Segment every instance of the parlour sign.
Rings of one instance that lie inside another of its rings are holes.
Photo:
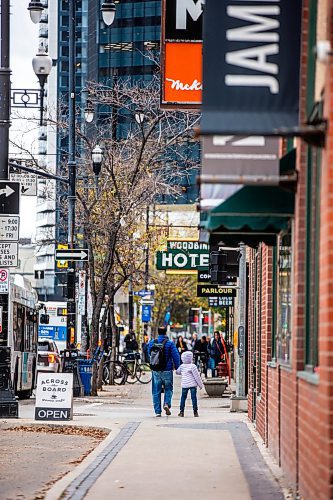
[[[236,295],[236,290],[235,288],[227,287],[223,287],[216,285],[197,285],[197,296],[200,297],[235,297]]]
[[[73,373],[63,373],[59,374],[53,373],[47,373],[40,372],[38,373],[35,411],[35,420],[45,420],[52,421],[73,420]]]
[[[162,91],[161,102],[162,106],[177,107],[196,107],[201,104],[202,88],[202,34],[203,0],[163,0],[162,5]]]
[[[299,124],[300,55],[302,15],[302,0],[215,0],[208,0],[205,6],[203,37],[203,79],[204,83],[203,102],[203,114],[201,124],[201,134],[242,135],[283,135],[283,129],[291,129]]]

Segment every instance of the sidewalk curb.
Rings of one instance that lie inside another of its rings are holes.
[[[273,477],[276,481],[281,489],[282,493],[284,496],[285,500],[292,500],[294,497],[291,487],[284,475],[282,470],[269,450],[265,445],[260,435],[256,429],[255,425],[247,419],[245,422],[261,454]]]
[[[68,473],[54,484],[48,491],[45,496],[45,500],[59,500],[67,488],[72,482],[74,480],[87,469],[90,465],[98,456],[109,444],[110,442],[114,440],[121,430],[121,426],[118,428],[107,428],[111,431],[106,438],[78,465],[73,470]]]

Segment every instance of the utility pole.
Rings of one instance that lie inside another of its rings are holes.
[[[0,180],[7,180],[9,177],[8,156],[9,144],[10,110],[10,77],[11,71],[9,66],[10,56],[10,15],[9,0],[1,0],[0,25],[0,41],[1,45],[0,50]],[[0,418],[18,418],[18,404],[11,382],[11,348],[7,347],[8,333],[8,320],[6,326],[2,333],[2,337],[4,344],[0,346],[0,378],[1,382],[0,393]],[[9,308],[9,296],[7,293],[7,317]]]
[[[133,282],[132,273],[129,278],[129,301],[128,305],[129,309],[129,333],[133,333],[134,331],[134,300],[133,293]]]
[[[68,242],[69,248],[74,248],[75,242],[75,212],[76,190],[76,170],[75,111],[75,38],[76,16],[76,1],[68,1],[69,9],[69,93],[68,97],[69,117],[69,147],[68,170],[69,181],[68,190]],[[75,295],[76,267],[74,261],[69,261],[69,266],[67,272],[67,338],[66,340],[67,348],[76,341],[76,308]]]
[[[145,252],[145,266],[144,285],[144,289],[148,291],[149,277],[149,240],[148,236],[149,230],[149,205],[147,205],[146,212],[146,230],[147,240]],[[144,333],[148,333],[148,322],[144,322]]]
[[[1,0],[0,27],[0,40],[1,46],[0,55],[1,59],[0,64],[0,144],[0,150],[1,154],[0,159],[0,179],[5,180],[9,179],[8,161],[9,139],[10,115],[10,101],[11,89],[10,78],[11,72],[10,67],[10,15],[9,0]]]

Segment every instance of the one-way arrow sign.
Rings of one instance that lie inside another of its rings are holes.
[[[74,249],[56,249],[56,261],[88,261],[89,259],[89,250],[87,249],[83,249],[78,248]]]
[[[19,215],[20,188],[20,183],[16,182],[0,181],[0,214]]]

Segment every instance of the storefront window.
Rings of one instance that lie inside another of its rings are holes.
[[[291,357],[291,322],[292,318],[291,313],[291,304],[292,300],[291,295],[291,282],[292,260],[291,238],[291,234],[288,233],[280,236],[279,246],[278,269],[278,314],[276,344],[277,357],[284,362],[289,362]]]

